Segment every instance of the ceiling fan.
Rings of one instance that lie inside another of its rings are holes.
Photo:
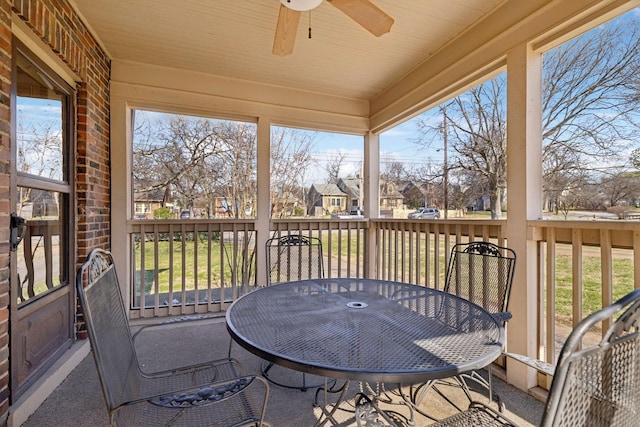
[[[301,12],[305,11],[309,11],[319,6],[324,0],[279,0],[281,2],[272,53],[276,55],[283,56],[290,55],[293,51],[298,24]],[[377,37],[389,32],[394,22],[393,18],[388,15],[368,0],[326,0],[326,1],[344,13],[363,27]]]

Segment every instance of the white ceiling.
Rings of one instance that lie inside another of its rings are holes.
[[[271,54],[280,0],[71,0],[74,6],[114,61],[132,61],[180,68],[221,76],[355,99],[370,100],[397,81],[433,54],[502,4],[505,0],[370,0],[377,6],[393,17],[395,22],[389,34],[376,38],[326,1],[310,13],[302,12],[293,55],[282,57]],[[308,39],[309,18],[311,20],[312,38]]]

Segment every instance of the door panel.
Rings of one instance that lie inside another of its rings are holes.
[[[17,348],[15,352],[14,366],[17,382],[24,386],[25,382],[34,369],[46,363],[47,359],[59,352],[64,352],[68,346],[60,344],[68,342],[69,336],[69,327],[68,292],[62,291],[50,295],[38,304],[34,304],[30,307],[18,311],[17,325],[14,331],[19,338],[13,342]],[[32,380],[38,379],[34,376]]]
[[[11,184],[12,212],[16,226],[11,234],[15,237],[10,257],[11,273],[11,391],[14,400],[25,392],[72,344],[74,336],[75,291],[73,285],[75,251],[73,229],[73,201],[74,104],[75,94],[73,90],[16,40],[14,39],[12,103],[12,157]]]

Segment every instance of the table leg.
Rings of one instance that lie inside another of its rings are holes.
[[[398,427],[405,424],[400,424],[395,421],[389,413],[381,410],[378,406],[375,398],[369,398],[365,393],[357,393],[355,400],[356,411],[355,413],[357,425],[359,427]]]
[[[360,382],[360,392],[357,396],[356,401],[356,408],[360,402],[360,412],[365,427],[374,426],[394,426],[398,425],[407,426],[416,426],[414,412],[415,407],[402,388],[402,384],[397,384],[395,389],[387,389],[386,383],[376,383],[374,388],[370,383],[364,382]],[[382,403],[386,406],[398,406],[405,407],[408,414],[390,409],[382,410],[377,406]],[[381,418],[385,419],[384,423]]]
[[[324,383],[325,381],[324,387],[318,388],[316,391],[314,406],[321,408],[321,414],[314,427],[320,427],[324,425],[329,421],[334,425],[340,424],[335,420],[334,415],[344,401],[349,385],[349,380],[346,380],[342,386],[338,388],[334,388],[338,382],[335,379],[330,381],[335,381],[330,388],[328,384],[330,379],[325,377]],[[339,393],[338,399],[333,405],[333,406],[329,411],[328,393]],[[321,390],[323,393],[323,405],[318,405],[318,395]]]

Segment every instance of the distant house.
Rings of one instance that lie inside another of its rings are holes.
[[[222,218],[227,217],[231,218],[235,216],[235,212],[236,210],[233,201],[225,197],[215,197],[215,208],[214,217],[218,218]]]
[[[278,194],[277,197],[272,199],[272,211],[271,213],[273,218],[295,216],[297,211],[300,210],[300,213],[304,214],[304,209],[300,208],[301,200],[304,197],[302,193],[287,191],[282,194]]]
[[[134,219],[153,219],[153,211],[159,208],[164,207],[171,209],[173,208],[173,204],[171,200],[171,193],[168,188],[164,190],[163,189],[143,190],[134,192]]]
[[[395,209],[402,208],[404,203],[404,196],[399,192],[395,183],[388,181],[380,182],[380,211],[392,211]]]
[[[363,205],[363,196],[361,190],[362,182],[362,178],[339,178],[337,185],[347,196],[348,207],[346,205],[344,211],[348,211],[352,209],[361,209]]]
[[[21,194],[21,199],[22,199],[19,211],[20,216],[25,218],[40,217],[57,217],[59,214],[59,204],[54,192],[36,189],[31,189],[25,194]]]
[[[348,195],[335,184],[312,184],[308,192],[307,207],[308,214],[312,216],[321,216],[327,214],[332,214],[346,211]]]
[[[406,181],[401,183],[398,187],[398,191],[402,194],[404,198],[404,202],[408,208],[416,208],[425,206],[425,202],[428,198],[429,194],[428,193],[426,184],[420,184],[413,181]]]
[[[362,190],[362,178],[339,178],[337,184],[313,184],[309,190],[308,199],[308,211],[309,215],[316,216],[327,214],[332,214],[363,209],[364,201]],[[390,211],[402,207],[404,202],[404,197],[397,189],[396,184],[389,182],[380,182],[380,208],[384,211]]]
[[[486,195],[482,195],[484,196],[479,196],[473,199],[466,207],[467,210],[472,211],[479,211],[490,210],[491,206],[490,196]]]

